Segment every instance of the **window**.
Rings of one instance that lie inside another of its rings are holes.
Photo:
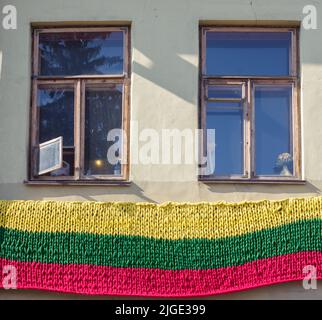
[[[127,27],[114,27],[112,28],[72,28],[34,29],[33,34],[33,56],[31,136],[30,161],[30,169],[29,180],[33,181],[90,183],[119,182],[128,180],[128,155],[129,97],[130,76],[129,63],[129,31]],[[108,157],[109,150],[114,150],[114,157]],[[108,136],[114,130],[119,133]]]
[[[204,130],[201,156],[207,159],[207,167],[212,169],[206,173],[199,176],[200,180],[209,181],[280,181],[301,180],[300,129],[299,102],[298,41],[298,30],[294,28],[231,28],[219,27],[215,28],[201,27],[200,99],[200,126]],[[212,139],[207,138],[207,129],[213,130],[214,134]]]

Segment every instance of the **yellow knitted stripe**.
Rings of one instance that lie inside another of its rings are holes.
[[[71,202],[39,201],[0,201],[0,227],[32,232],[94,233],[94,234],[140,236],[164,239],[179,239],[202,238],[215,239],[235,236],[275,227],[301,220],[322,218],[322,197],[302,199],[289,199],[278,201],[267,201],[235,203],[168,203],[164,204],[136,203]]]

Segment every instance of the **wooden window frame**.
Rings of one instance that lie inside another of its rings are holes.
[[[210,182],[254,183],[305,183],[302,174],[301,130],[300,103],[299,42],[299,28],[271,27],[222,27],[200,26],[200,55],[199,59],[200,63],[199,74],[199,126],[206,138],[207,91],[208,86],[215,84],[227,85],[242,84],[245,86],[244,117],[244,173],[239,176],[232,176],[199,175],[198,180],[204,182]],[[206,74],[206,35],[208,31],[225,32],[291,32],[290,69],[290,76],[218,76]],[[293,93],[291,112],[292,119],[290,136],[292,140],[292,146],[294,162],[294,176],[256,176],[255,172],[255,121],[254,117],[255,109],[253,102],[253,87],[257,85],[269,85],[284,84],[288,85],[292,83]],[[204,138],[202,142],[202,149],[200,149],[200,159],[207,155],[202,153],[206,148],[206,139]]]
[[[125,185],[129,184],[129,168],[130,158],[129,154],[130,126],[130,89],[131,79],[130,56],[130,26],[112,27],[92,27],[66,27],[34,28],[32,31],[32,71],[31,106],[29,152],[28,179],[25,183],[30,184],[46,184],[99,185],[103,184],[112,185]],[[124,33],[124,57],[123,74],[103,75],[58,76],[43,76],[39,75],[39,35],[42,33],[61,33],[84,32],[110,32],[112,31],[120,31]],[[122,152],[124,156],[120,176],[109,175],[93,176],[87,177],[84,173],[85,123],[85,84],[123,84],[122,121],[122,128],[126,136],[123,140]],[[39,114],[37,106],[37,94],[39,86],[51,86],[56,87],[62,86],[74,88],[74,139],[75,153],[74,176],[39,176],[36,171],[39,128]]]

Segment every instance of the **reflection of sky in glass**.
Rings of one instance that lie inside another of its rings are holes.
[[[242,88],[240,85],[232,86],[220,85],[216,85],[214,86],[210,86],[208,89],[208,98],[225,98],[223,99],[230,98],[242,98]]]
[[[243,118],[242,101],[228,101],[224,99],[242,99],[242,85],[219,85],[212,85],[208,87],[208,99],[215,99],[218,101],[208,101],[207,106],[207,119],[206,121],[207,129],[215,129],[215,148],[208,146],[212,151],[210,161],[212,161],[212,165],[215,169],[214,175],[218,176],[243,175]]]
[[[206,123],[207,129],[215,129],[215,170],[214,174],[217,176],[238,175],[243,175],[243,121],[242,123],[243,115],[242,110],[232,110],[218,111],[209,109],[207,112],[207,118]]]
[[[255,86],[255,127],[256,173],[258,175],[279,175],[281,169],[276,168],[276,163],[278,156],[282,153],[290,153],[292,156],[291,145],[291,139],[290,135],[291,127],[291,118],[290,111],[292,91],[291,85],[287,86],[278,87],[270,86]],[[292,165],[290,165],[290,173],[293,170]]]
[[[276,76],[289,75],[289,57],[291,42],[291,32],[207,32],[206,45],[206,75],[228,76],[232,75],[241,76],[248,76],[252,75],[256,76]]]
[[[92,75],[97,74],[101,75],[108,74],[123,74],[123,64],[124,60],[123,55],[124,51],[123,46],[123,32],[119,31],[114,32],[98,32],[60,33],[40,34],[40,42],[39,46],[41,58],[41,75]]]

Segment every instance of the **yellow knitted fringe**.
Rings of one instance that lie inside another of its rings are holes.
[[[289,199],[278,201],[245,202],[236,204],[232,203],[167,203],[162,205],[142,203],[118,203],[84,202],[27,201],[0,201],[0,227],[32,232],[38,232],[89,233],[107,235],[117,235],[140,236],[164,239],[205,238],[214,239],[241,235],[298,221],[308,219],[322,218],[322,197],[302,199]]]

